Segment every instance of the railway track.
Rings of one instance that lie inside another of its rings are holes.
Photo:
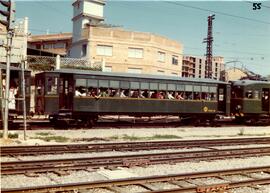
[[[89,190],[93,189],[106,190],[110,190],[113,192],[127,192],[131,186],[137,186],[141,191],[139,192],[152,193],[168,193],[195,192],[199,193],[216,192],[225,192],[231,189],[247,186],[257,188],[256,185],[270,185],[270,166],[266,166],[264,167],[243,168],[237,169],[225,170],[221,170],[206,172],[200,172],[184,174],[179,174],[169,175],[132,178],[91,182],[86,182],[63,184],[29,187],[20,188],[0,189],[4,193],[20,193],[22,192],[27,193],[34,192],[38,193],[53,192],[65,192],[70,191],[74,192],[81,190]],[[169,184],[174,187],[169,189],[163,189],[155,185],[155,183],[164,183]],[[230,180],[230,176],[239,175],[249,179],[236,181],[234,180]],[[209,179],[209,178],[220,181],[219,183],[207,183],[205,179]],[[195,182],[196,179],[200,179],[201,183]],[[267,176],[262,176],[262,174],[267,174]]]
[[[5,175],[34,173],[53,172],[58,173],[62,171],[79,170],[89,170],[97,169],[101,167],[108,168],[125,167],[142,166],[158,164],[172,164],[181,162],[196,161],[205,161],[221,159],[238,158],[260,156],[270,156],[270,147],[262,147],[258,148],[250,148],[232,149],[216,150],[194,151],[184,152],[162,153],[140,154],[117,156],[95,157],[81,158],[63,159],[43,160],[21,161],[1,162],[1,174]]]
[[[35,155],[52,154],[75,153],[88,153],[95,152],[118,151],[128,151],[151,150],[171,149],[188,148],[194,148],[196,147],[207,148],[215,146],[227,146],[238,145],[261,144],[270,144],[270,137],[262,137],[260,138],[244,138],[205,140],[185,140],[169,141],[135,142],[110,143],[80,144],[57,145],[27,146],[11,146],[1,147],[1,156],[18,156]]]
[[[168,116],[160,117],[153,117],[150,119],[147,117],[142,118],[126,117],[119,119],[118,120],[118,116],[114,116],[111,118],[101,118],[94,126],[95,129],[112,128],[120,128],[118,129],[125,128],[144,128],[142,129],[149,128],[157,128],[178,127],[195,126],[193,123],[179,122],[179,117],[175,116],[171,116],[167,117]],[[42,119],[32,119],[28,120],[28,129],[33,130],[37,130],[41,128],[44,129],[65,129],[63,128],[54,128],[54,125],[50,123],[49,119],[44,118]],[[239,126],[239,124],[237,124],[230,119],[220,119],[216,121],[216,126],[220,126],[225,127],[230,126]],[[12,126],[11,129],[14,130],[22,130],[23,128],[23,119],[19,119],[14,121]],[[209,126],[209,123],[203,123],[201,124],[196,126]],[[78,125],[79,126],[72,126],[68,129],[74,128],[74,129],[83,127]]]

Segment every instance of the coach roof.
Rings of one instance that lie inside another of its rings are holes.
[[[245,86],[249,85],[262,84],[269,85],[270,87],[270,81],[265,81],[251,80],[237,80],[239,81],[235,81],[234,80],[233,85],[238,86]]]
[[[21,68],[12,66],[10,66],[10,70],[22,71],[21,70]],[[4,64],[0,64],[0,69],[6,69],[6,65]],[[25,69],[25,71],[31,71],[26,69]]]
[[[104,76],[122,77],[127,78],[133,78],[150,79],[167,80],[180,81],[195,82],[206,83],[225,84],[229,84],[229,83],[221,81],[210,79],[191,78],[172,76],[167,76],[163,75],[161,76],[157,75],[143,74],[121,73],[115,72],[110,72],[92,71],[68,69],[58,69],[60,70],[50,71],[47,72],[63,73],[66,73],[82,75]]]

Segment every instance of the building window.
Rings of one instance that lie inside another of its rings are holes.
[[[37,44],[36,47],[36,49],[41,49],[41,45],[39,44]]]
[[[165,62],[165,53],[163,52],[158,51],[158,61],[163,62]]]
[[[171,73],[171,75],[176,76],[178,76],[178,73],[173,73],[175,72]]]
[[[128,57],[133,58],[143,58],[143,49],[139,48],[128,48]]]
[[[158,70],[157,73],[159,75],[164,75],[166,73],[164,71],[160,70]]]
[[[178,56],[173,55],[172,58],[172,64],[177,65],[178,65]]]
[[[66,44],[64,43],[56,43],[55,45],[54,43],[54,48],[58,49],[61,48],[66,48]]]
[[[202,59],[199,59],[199,63],[202,63]]]
[[[82,46],[82,50],[81,55],[82,57],[86,56],[87,52],[87,44],[83,44]]]
[[[136,74],[141,74],[142,73],[142,69],[140,68],[128,68],[128,71],[126,72]]]
[[[112,72],[112,67],[110,66],[105,66],[104,71],[105,72]]]
[[[97,45],[97,55],[108,56],[112,56],[112,46],[101,45]]]
[[[53,48],[53,44],[44,44],[43,47],[45,49],[52,49]]]

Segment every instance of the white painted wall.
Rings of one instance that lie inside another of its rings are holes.
[[[15,25],[17,26],[15,29],[15,36],[14,36],[12,41],[11,58],[11,63],[21,63],[22,58],[26,55],[27,47],[27,38],[25,32],[27,32],[28,31],[24,29],[25,25],[25,22],[29,22],[27,21],[29,20],[25,19],[21,21],[20,21]],[[1,46],[0,47],[0,62],[6,63],[6,51],[5,47]],[[0,32],[0,42],[3,42],[5,46],[7,43],[6,32]]]
[[[102,17],[103,17],[103,6],[104,5],[93,2],[89,1],[85,1],[84,4],[83,9],[84,13],[86,13],[97,16]]]
[[[83,39],[82,34],[83,29],[85,26],[85,24],[88,24],[90,20],[94,20],[99,21],[99,19],[95,19],[94,17],[101,18],[99,17],[103,18],[103,11],[104,5],[99,3],[99,2],[88,0],[81,0],[79,1],[73,5],[73,35],[71,48],[70,53],[70,57],[81,58],[82,49],[82,45],[88,41],[84,39],[85,42],[81,42],[82,38]],[[86,56],[83,58],[90,58],[89,51],[90,46],[88,42],[88,47]]]

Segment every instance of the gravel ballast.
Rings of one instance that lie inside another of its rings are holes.
[[[162,136],[169,135],[177,136],[177,138],[166,139],[168,140],[211,139],[233,138],[246,137],[244,138],[255,137],[270,137],[270,127],[242,127],[208,128],[204,127],[186,128],[169,128],[125,129],[102,129],[80,130],[33,130],[27,131],[28,141],[23,141],[23,131],[16,131],[19,135],[19,139],[1,142],[1,146],[8,145],[32,145],[55,144],[64,144],[53,141],[48,142],[36,138],[41,137],[40,133],[49,133],[50,136],[61,136],[68,139],[66,143],[74,142],[76,139],[87,138],[102,139],[92,141],[92,143],[101,142],[115,142],[124,141],[125,135],[138,137],[142,142],[145,137],[152,137],[156,135]],[[270,161],[270,156],[264,156],[260,157],[255,157],[240,159],[235,159],[211,161],[189,162],[178,163],[173,165],[164,164],[160,165],[151,165],[147,167],[119,168],[119,170],[124,170],[137,176],[141,177],[146,176],[186,173],[215,170],[231,169],[236,168],[263,166],[269,165]],[[6,176],[1,176],[1,188],[12,188],[30,186],[64,183],[85,182],[89,181],[106,180],[107,178],[99,173],[100,170],[95,172],[91,171],[75,171],[63,176],[59,176],[53,173],[42,174],[32,177],[22,175]],[[101,156],[135,154],[135,152],[103,152],[87,154],[88,153],[56,155],[30,156],[15,158],[1,158],[1,161],[9,161],[39,159],[52,159],[78,157]],[[259,189],[249,188],[240,188],[230,191],[237,193],[270,193],[270,185],[256,187]],[[263,145],[259,145],[215,147],[217,149],[247,147],[257,147]],[[126,188],[127,192],[135,192],[142,191],[141,187],[135,186]],[[222,181],[216,179],[206,178],[204,184],[211,184],[212,181],[218,183]],[[105,189],[95,189],[97,190],[85,191],[86,192],[113,192]],[[150,152],[152,153],[180,151],[181,150],[164,150],[160,151],[156,150]],[[232,178],[246,180],[248,177],[238,176],[232,176]],[[255,176],[264,177],[270,177],[270,174],[257,174],[256,172]],[[205,150],[202,148],[187,149],[189,150],[182,149],[181,151]],[[172,185],[157,183],[156,186],[160,186],[165,188]],[[149,153],[149,151],[140,151],[140,153]],[[158,138],[157,140],[166,140]],[[198,184],[204,181],[199,181]],[[83,143],[90,143],[88,141]],[[225,181],[231,179],[224,179]]]

